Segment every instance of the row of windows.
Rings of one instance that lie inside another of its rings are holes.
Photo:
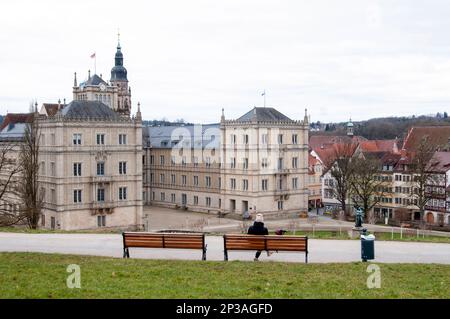
[[[261,144],[266,145],[264,144],[269,144],[269,135],[267,134],[262,134],[261,137]],[[242,144],[247,145],[250,141],[249,136],[248,134],[244,134],[241,139],[242,143]],[[298,144],[298,135],[296,134],[292,134],[291,139],[291,143],[295,145]],[[277,137],[277,143],[280,144],[284,144],[284,135],[282,134],[278,134]],[[237,140],[237,135],[235,134],[231,134],[231,144],[235,145],[238,141]]]
[[[78,177],[82,176],[82,163],[73,163],[73,176]],[[105,174],[105,162],[97,162],[97,171],[96,169],[97,176],[104,176]],[[126,175],[127,173],[127,162],[119,162],[119,164],[118,171],[120,175]]]
[[[269,180],[264,178],[261,182],[261,191],[268,191],[269,185]],[[284,184],[284,178],[277,179],[277,189],[281,190],[285,189]],[[249,189],[249,183],[248,179],[242,179],[242,185],[241,190],[246,191]],[[298,189],[299,185],[299,181],[297,177],[291,179],[292,189]],[[205,176],[205,184],[206,188],[212,188],[212,180],[210,176]],[[230,178],[230,189],[235,190],[237,189],[237,183],[235,178]],[[187,175],[181,175],[181,186],[188,186],[187,179]],[[161,185],[166,183],[166,174],[160,174],[159,181]],[[199,186],[199,176],[193,176],[193,182],[192,186]],[[171,185],[177,185],[176,175],[171,173]],[[154,184],[154,173],[150,173],[150,182]],[[222,188],[222,180],[219,176],[218,181],[218,188]]]
[[[73,135],[73,139],[72,141],[73,145],[82,145],[82,134],[78,133],[74,133]],[[105,134],[101,133],[100,134],[96,134],[96,144],[99,145],[105,145]],[[126,145],[127,143],[127,135],[125,134],[119,134],[118,137],[118,144],[121,145]]]
[[[291,168],[297,169],[299,162],[298,157],[293,157],[291,160]],[[249,169],[249,158],[242,158],[242,169]],[[269,163],[268,158],[261,158],[261,168],[265,168],[269,167]],[[237,162],[235,157],[230,157],[230,168],[235,169],[237,166]],[[277,169],[284,169],[284,158],[278,158],[277,165]],[[205,167],[211,167],[211,158],[206,156],[205,163]],[[165,156],[160,154],[160,159],[159,163],[161,166],[165,166]],[[186,156],[183,156],[181,160],[181,166],[187,166]],[[196,167],[198,166],[198,157],[194,157],[193,165]],[[172,166],[176,164],[176,160],[175,156],[172,156],[171,161]],[[150,164],[154,166],[154,157],[152,154],[150,157]],[[219,158],[219,167],[221,167],[221,162]]]
[[[82,190],[80,189],[75,189],[73,192],[73,202],[77,204],[82,203]],[[118,199],[122,201],[127,200],[127,196],[128,192],[127,191],[127,187],[119,187],[118,194]],[[103,188],[98,188],[97,191],[97,202],[105,202],[105,189]]]

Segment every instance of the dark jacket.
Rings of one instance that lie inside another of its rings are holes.
[[[260,222],[254,222],[253,226],[249,227],[248,232],[248,234],[253,235],[269,235],[268,230],[265,226],[264,228],[264,223]]]

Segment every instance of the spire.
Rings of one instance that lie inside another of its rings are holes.
[[[74,87],[77,87],[77,74],[78,73],[74,72]]]
[[[88,70],[88,81],[91,77],[91,72],[92,71]]]
[[[112,68],[111,73],[111,81],[128,81],[127,78],[127,71],[125,67],[123,65],[123,54],[121,50],[120,37],[120,33],[118,33],[118,40],[117,49],[115,55],[115,66]]]
[[[221,122],[225,122],[224,108],[222,108]]]
[[[309,120],[307,112],[307,108],[305,108],[304,123],[304,124],[308,124],[309,122]]]
[[[140,109],[140,102],[138,102],[137,107],[138,105],[136,116],[136,120],[141,121],[142,121],[142,117]]]

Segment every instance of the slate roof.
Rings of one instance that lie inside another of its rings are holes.
[[[198,148],[201,146],[203,148],[214,148],[218,149],[220,146],[220,124],[208,124],[206,125],[185,125],[163,126],[159,126],[155,127],[151,126],[147,126],[143,127],[144,143],[155,148],[170,148],[178,144],[182,140],[189,143],[191,147]]]
[[[0,141],[14,141],[21,140],[24,136],[27,123],[10,123],[9,125],[3,128],[0,132]]]
[[[261,122],[277,122],[281,121],[288,122],[295,122],[275,109],[270,107],[254,107],[254,108],[239,118],[238,117],[237,121],[242,122],[254,121]]]
[[[120,116],[109,107],[103,103],[98,101],[83,101],[75,100],[68,104],[62,110],[57,113],[60,114],[65,118],[72,119],[86,119],[109,120],[119,120]]]
[[[103,83],[103,84],[108,85],[101,77],[96,74],[95,74],[92,76],[86,81],[80,84],[80,85],[91,86],[97,86]]]

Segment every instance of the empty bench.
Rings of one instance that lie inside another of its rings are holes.
[[[264,251],[280,251],[305,252],[305,263],[308,263],[308,237],[294,236],[264,235],[239,235],[229,234],[223,236],[224,242],[224,260],[228,261],[228,251],[233,250],[250,250],[255,251],[259,250]]]
[[[123,232],[123,258],[130,258],[129,248],[159,248],[166,249],[164,248],[183,249],[197,249],[202,250],[202,260],[206,260],[207,245],[205,243],[205,234],[165,233],[156,233],[134,232]]]

